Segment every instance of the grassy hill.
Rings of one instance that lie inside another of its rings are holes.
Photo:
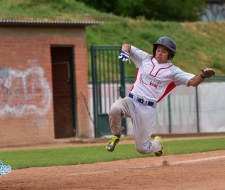
[[[81,3],[74,0],[0,0],[0,19],[27,20],[67,20],[90,21],[103,21],[104,23],[100,25],[87,26],[87,38],[88,48],[92,45],[121,45],[124,43],[128,43],[140,48],[151,53],[152,51],[152,44],[160,37],[165,35],[174,39],[177,45],[177,52],[172,62],[184,70],[196,74],[200,74],[200,68],[211,67],[215,69],[217,75],[225,75],[225,22],[195,22],[191,23],[187,22],[183,23],[173,22],[147,21],[142,17],[135,19],[120,17],[110,14],[102,13],[88,7]],[[134,66],[130,66],[126,70],[128,75],[134,75]]]

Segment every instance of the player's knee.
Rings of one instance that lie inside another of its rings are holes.
[[[121,113],[121,108],[115,105],[114,105],[110,108],[109,115],[116,115]]]
[[[139,148],[137,145],[136,150],[141,154],[147,154],[147,152],[145,148],[141,146]]]

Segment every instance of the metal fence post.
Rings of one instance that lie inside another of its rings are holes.
[[[194,88],[197,90],[195,90],[196,94],[196,111],[197,125],[197,132],[200,132],[199,121],[199,110],[198,97],[198,87]]]
[[[168,98],[168,115],[169,129],[169,133],[172,133],[172,130],[171,125],[172,127],[171,120],[171,96],[169,93]]]

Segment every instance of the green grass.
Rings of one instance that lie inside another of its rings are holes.
[[[102,162],[106,162],[118,160],[124,160],[134,158],[151,157],[155,154],[147,155],[143,155],[137,152],[133,144],[119,144],[114,152],[110,153],[105,150],[105,146],[76,147],[47,149],[22,150],[10,151],[0,151],[0,159],[4,165],[10,165],[13,169],[17,169],[33,167],[58,166],[71,165],[86,164]],[[225,138],[216,138],[214,139],[188,140],[184,140],[164,142],[165,151],[163,155],[187,154],[191,153],[200,152],[204,152],[218,150],[225,150]]]
[[[103,21],[104,23],[100,25],[95,25],[86,27],[87,39],[87,45],[89,49],[91,45],[121,45],[125,43],[131,44],[145,51],[152,53],[152,44],[160,37],[166,35],[174,39],[177,45],[177,51],[172,63],[179,67],[187,72],[190,72],[196,75],[200,73],[200,68],[213,67],[217,74],[218,75],[225,75],[225,47],[225,37],[224,33],[225,27],[225,22],[186,22],[182,23],[178,22],[163,22],[154,20],[150,21],[142,17],[134,19],[116,16],[110,13],[111,14],[102,13],[86,6],[83,3],[70,0],[0,0],[0,19],[29,20],[58,20],[69,21],[73,20],[84,21]],[[135,76],[135,69],[133,64],[131,65],[127,64],[125,70],[127,75]],[[91,77],[91,64],[89,58],[89,77]]]

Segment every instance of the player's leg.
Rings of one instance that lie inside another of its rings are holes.
[[[108,151],[113,152],[117,143],[119,142],[121,134],[121,131],[125,128],[121,126],[121,122],[122,118],[130,117],[130,109],[134,106],[130,98],[124,98],[116,101],[111,107],[109,113],[109,120],[111,132],[113,133],[113,136],[108,143],[107,142],[106,148]]]
[[[152,140],[154,141],[150,141],[153,130],[154,119],[155,115],[155,108],[148,106],[143,105],[136,102],[133,102],[136,104],[136,108],[134,113],[132,113],[131,117],[133,125],[134,136],[135,140],[135,145],[138,152],[142,154],[148,154],[157,152],[161,150],[162,148],[162,146],[159,140],[157,139]]]

